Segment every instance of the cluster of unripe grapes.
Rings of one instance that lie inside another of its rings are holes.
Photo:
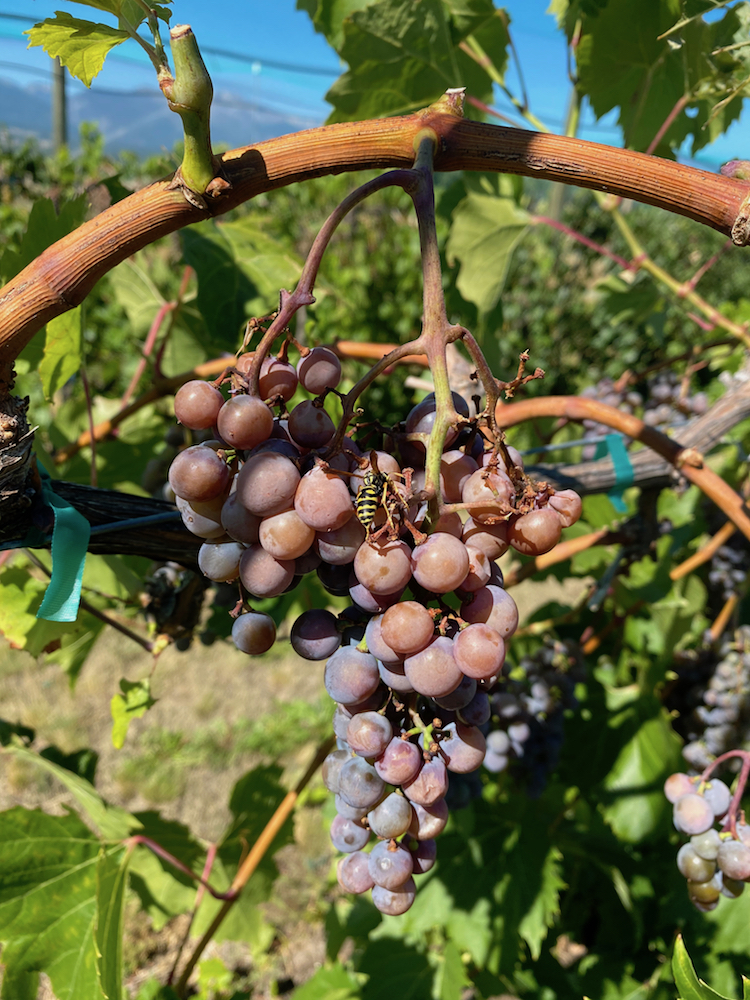
[[[715,909],[721,895],[735,900],[743,891],[745,882],[750,880],[750,826],[741,821],[735,824],[733,833],[727,821],[719,831],[715,824],[726,819],[732,798],[730,790],[723,781],[713,778],[705,782],[701,777],[675,773],[666,780],[664,788],[666,797],[673,805],[673,818],[676,829],[690,838],[689,842],[681,846],[677,856],[677,865],[680,872],[687,880],[689,897],[695,906],[704,912]]]
[[[301,657],[325,661],[324,686],[337,705],[333,723],[339,745],[324,764],[324,782],[336,795],[338,814],[330,831],[334,846],[346,854],[339,867],[340,885],[353,893],[372,889],[375,905],[385,913],[403,913],[414,899],[413,875],[427,871],[434,861],[434,838],[447,821],[448,771],[465,774],[481,766],[487,748],[481,730],[491,717],[489,694],[502,680],[506,643],[518,625],[518,611],[495,561],[510,547],[531,556],[550,550],[581,513],[581,498],[571,490],[559,492],[525,477],[519,454],[484,437],[465,400],[453,393],[453,403],[463,425],[449,432],[441,462],[440,487],[443,503],[461,508],[442,512],[424,490],[426,448],[436,416],[435,397],[429,396],[367,448],[336,426],[322,403],[341,379],[339,360],[327,348],[314,348],[293,368],[284,355],[263,360],[257,397],[249,393],[247,354],[227,374],[233,393],[227,401],[214,383],[188,382],[175,396],[175,414],[184,425],[197,430],[214,427],[215,439],[185,449],[173,460],[168,477],[187,528],[205,539],[199,553],[200,570],[213,581],[239,580],[241,593],[231,637],[240,650],[255,655],[268,651],[277,636],[272,618],[251,608],[252,598],[276,598],[313,571],[329,594],[347,597],[352,605],[338,616],[323,608],[304,612],[291,627],[291,644]],[[299,386],[319,398],[292,403]],[[371,852],[362,851],[373,833],[379,840]]]

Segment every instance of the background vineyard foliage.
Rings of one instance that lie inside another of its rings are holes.
[[[318,836],[332,815],[329,799],[314,784],[293,824],[287,824],[220,937],[251,947],[248,967],[226,950],[202,963],[199,990],[205,1000],[276,991],[304,1000],[396,996],[448,1000],[509,994],[546,1000],[584,995],[609,1000],[676,997],[670,964],[675,932],[682,931],[699,974],[723,995],[738,996],[750,966],[747,894],[707,915],[693,911],[674,861],[677,839],[660,785],[680,763],[680,743],[663,702],[674,686],[675,651],[697,648],[721,604],[704,568],[674,584],[668,572],[719,526],[715,514],[694,489],[661,491],[656,508],[663,531],[653,548],[625,566],[599,610],[573,609],[584,579],[603,577],[618,556],[616,546],[586,551],[549,574],[566,584],[527,621],[557,624],[512,641],[511,661],[538,648],[545,633],[577,641],[585,630],[622,618],[587,662],[586,679],[577,686],[580,709],[569,714],[561,762],[544,793],[533,799],[513,776],[485,777],[481,796],[455,812],[440,845],[440,859],[408,915],[383,919],[366,901],[344,899],[335,885],[327,841]],[[165,803],[179,786],[189,800],[194,770],[255,762],[234,787],[212,880],[225,883],[327,727],[326,702],[296,700],[255,717],[249,691],[237,695],[251,717],[191,734],[142,714],[149,667],[140,660],[112,709],[126,735],[118,785],[96,770],[98,747],[53,746],[44,722],[2,712],[3,772],[24,775],[23,802],[62,788],[107,846],[72,814],[50,816],[18,806],[0,814],[0,931],[6,968],[2,997],[34,997],[37,970],[48,971],[58,997],[99,998],[104,967],[111,996],[118,996],[123,973],[140,1000],[174,995],[156,980],[137,976],[149,950],[135,930],[147,919],[155,935],[195,904],[195,891],[186,879],[139,848],[128,860],[118,842],[135,830],[165,845],[198,871],[208,848],[171,809],[126,811],[130,801]],[[691,378],[713,401],[725,390],[718,375],[739,369],[744,351],[690,319],[686,306],[643,273],[624,275],[615,263],[533,219],[549,213],[558,196],[548,185],[450,174],[439,179],[438,219],[449,311],[477,333],[498,377],[510,377],[524,347],[547,376],[524,390],[530,394],[578,393],[601,378],[644,369],[694,349],[705,365]],[[81,342],[70,345],[86,371],[95,421],[115,412],[136,371],[145,337],[160,306],[176,299],[186,265],[192,274],[161,359],[162,373],[173,375],[237,348],[246,318],[273,310],[280,287],[292,287],[315,232],[330,210],[362,179],[351,175],[317,180],[261,196],[217,222],[205,222],[154,244],[104,277],[83,305]],[[742,36],[749,8],[740,3],[714,24],[689,24],[680,53],[652,41],[684,12],[677,0],[553,3],[569,35],[579,18],[581,88],[599,113],[618,106],[629,145],[645,149],[674,104],[685,58],[696,117],[679,116],[656,152],[669,157],[687,134],[698,149],[739,114],[741,96],[732,98],[704,131],[712,107],[746,76],[746,51],[719,65],[705,54]],[[504,70],[506,36],[489,0],[379,0],[375,4],[302,3],[351,67],[330,95],[338,119],[408,111],[440,96],[457,64],[481,100],[491,99],[490,79],[456,47],[472,31]],[[390,190],[359,207],[327,254],[304,332],[310,343],[399,341],[418,330],[422,305],[417,233],[406,197]],[[105,161],[95,131],[88,130],[79,156],[50,160],[31,147],[0,152],[3,279],[91,211],[173,168],[179,157],[146,163]],[[9,643],[2,670],[35,669],[63,669],[80,691],[104,627],[89,611],[64,627],[35,620],[45,580],[20,551],[0,575],[0,627]],[[39,459],[55,478],[91,482],[90,451],[55,466],[54,453],[89,427],[85,388],[80,375],[39,377],[46,339],[42,331],[18,360],[18,390],[30,396]],[[173,415],[166,397],[141,408],[95,455],[98,486],[144,494],[157,487],[143,478],[148,464],[165,452]],[[656,262],[684,281],[725,243],[719,234],[644,207],[625,205],[625,218]],[[89,557],[84,595],[91,605],[143,629],[140,595],[149,564],[134,557]],[[302,920],[326,943],[296,989],[282,955],[290,925],[278,905],[288,886],[290,843],[315,876]],[[701,294],[733,321],[750,320],[743,250],[723,254],[700,282]],[[628,247],[606,211],[589,192],[568,192],[560,215],[564,224],[627,259]],[[20,916],[11,872],[35,884],[34,852],[53,842],[65,890],[62,904],[40,881]],[[404,384],[410,368],[380,381],[366,396],[367,416],[389,422],[419,395]],[[638,491],[632,489],[622,514],[605,495],[588,497],[574,534],[620,523],[638,511]],[[743,483],[750,428],[746,421],[712,457],[712,463],[735,487]],[[368,60],[373,18],[409,33],[414,43],[375,66]],[[332,600],[312,586],[267,604],[282,627],[305,605]],[[251,690],[256,670],[316,670],[290,662],[282,640],[263,663],[240,667]],[[495,268],[479,267],[466,229],[480,210]],[[156,664],[168,676],[160,695],[162,709],[191,670],[189,651],[178,669]],[[226,634],[229,618],[207,592],[201,629]],[[533,447],[552,432],[551,420],[512,433],[518,447]],[[191,931],[205,931],[218,904],[204,898]],[[112,934],[94,941],[93,913],[112,913]],[[125,968],[116,942],[123,899],[127,926]],[[648,77],[652,87],[634,119],[631,95]],[[13,853],[18,835],[35,844],[26,862]],[[70,933],[79,943],[75,968],[65,952]],[[365,369],[351,360],[344,371],[350,383]],[[137,389],[147,391],[155,373],[150,365]],[[747,595],[736,614],[748,621]],[[24,943],[44,931],[35,951]],[[711,5],[685,5],[690,16]],[[632,59],[640,37],[651,40]]]

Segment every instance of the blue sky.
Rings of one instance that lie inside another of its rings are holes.
[[[212,8],[202,0],[175,0],[173,22],[192,24],[202,48],[218,48],[241,52],[255,61],[243,62],[209,53],[205,56],[218,96],[233,94],[298,117],[301,128],[323,120],[329,111],[323,96],[339,71],[339,59],[321,36],[315,33],[306,14],[295,9],[295,0],[221,0]],[[564,41],[546,10],[549,0],[504,0],[511,17],[513,36],[523,67],[532,110],[554,130],[562,128],[568,92]],[[39,49],[27,50],[22,33],[25,23],[0,17],[0,76],[22,85],[43,81],[49,70],[49,58]],[[134,90],[154,88],[154,77],[149,62],[131,45],[124,45],[111,54],[92,88]],[[732,157],[750,158],[750,127],[740,122],[714,146],[701,153],[701,163],[710,168]],[[39,21],[64,5],[57,0],[1,0],[0,13],[24,15]],[[613,116],[597,123],[590,112],[583,115],[581,137],[616,144],[620,138]],[[316,69],[317,73],[303,73],[273,62]],[[82,16],[95,16],[95,12],[79,6]],[[510,110],[503,98],[498,98],[498,109]],[[512,85],[516,83],[513,72],[508,77]]]

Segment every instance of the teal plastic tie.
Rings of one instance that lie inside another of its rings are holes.
[[[607,435],[597,447],[594,457],[596,459],[603,458],[608,454],[613,462],[615,474],[615,485],[607,495],[610,501],[618,513],[626,513],[627,507],[622,496],[626,488],[632,485],[634,481],[634,470],[626,447],[623,438],[620,434],[613,433]]]
[[[58,622],[74,622],[77,617],[80,602],[83,573],[90,535],[90,523],[69,502],[55,493],[49,474],[39,465],[42,484],[42,498],[53,511],[54,521],[51,546],[52,566],[51,578],[41,605],[35,617]]]

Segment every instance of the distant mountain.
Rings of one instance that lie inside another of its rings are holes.
[[[69,87],[68,110],[69,141],[75,149],[80,124],[85,121],[95,123],[104,137],[106,150],[110,155],[126,149],[144,156],[172,148],[182,137],[181,123],[178,115],[170,111],[158,91],[128,92],[100,89],[72,92]],[[284,112],[246,100],[233,93],[221,92],[215,95],[211,127],[213,144],[233,148],[323,124],[319,120]],[[0,126],[18,138],[34,134],[44,143],[51,141],[51,94],[48,85],[36,83],[24,88],[0,76]]]

